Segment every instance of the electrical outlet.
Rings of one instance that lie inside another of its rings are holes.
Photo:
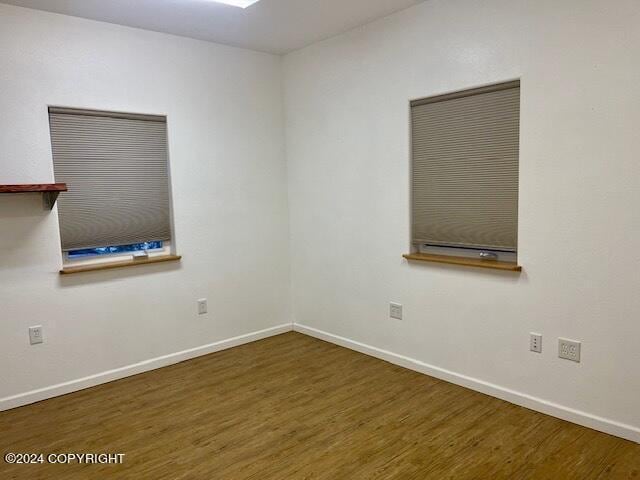
[[[29,327],[29,335],[30,343],[31,345],[40,344],[44,342],[43,335],[43,327],[41,326],[32,326],[34,327]]]
[[[403,307],[402,305],[397,303],[391,302],[390,305],[390,317],[394,319],[401,320],[402,320],[403,316]]]
[[[560,338],[559,341],[559,358],[565,359],[579,363],[580,363],[581,359],[581,342]]]
[[[197,301],[198,307],[198,313],[199,315],[203,315],[207,313],[208,312],[207,299],[200,299]]]
[[[530,351],[538,353],[542,353],[542,335],[534,333],[530,333]]]

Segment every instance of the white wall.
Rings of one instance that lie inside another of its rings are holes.
[[[7,6],[0,4],[0,184],[53,182],[47,110],[49,104],[168,115],[177,253],[184,255],[182,263],[62,277],[57,274],[61,261],[57,212],[44,212],[38,195],[0,196],[0,407],[15,405],[4,398],[290,322],[289,302],[288,227],[281,85],[281,58],[177,37]],[[43,324],[45,344],[31,347],[28,342],[28,326]],[[209,316],[197,317],[196,299],[205,297],[209,300]]]
[[[640,260],[638,256],[640,188],[640,65],[637,47],[640,42],[640,3],[635,0],[482,0],[432,0],[348,33],[288,55],[285,59],[285,104],[291,225],[294,316],[297,323],[413,359],[435,371],[447,370],[462,383],[484,385],[520,401],[546,410],[590,424],[606,423],[610,430],[640,441],[640,319]],[[408,100],[518,78],[522,80],[522,110],[519,251],[524,273],[520,275],[447,266],[407,264],[400,256],[410,250]],[[578,364],[557,359],[557,338],[563,336],[583,341],[583,362]],[[539,356],[528,351],[528,332],[544,334],[544,353]],[[399,322],[388,319],[388,301],[404,303],[405,319]]]

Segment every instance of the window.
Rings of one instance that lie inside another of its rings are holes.
[[[66,260],[118,254],[131,254],[141,251],[163,249],[171,239],[170,191],[169,186],[166,118],[160,116],[140,115],[50,107],[49,114],[53,156],[56,181],[67,183],[69,191],[59,197],[58,208],[62,248]]]
[[[140,252],[158,251],[163,249],[163,242],[155,241],[157,242],[147,242],[128,245],[114,246],[100,247],[88,249],[71,250],[67,252],[67,258],[72,259],[119,254],[126,254]]]
[[[479,256],[511,261],[515,259],[517,249],[520,85],[517,81],[419,100],[411,102],[412,144],[412,242],[414,251],[463,256]]]

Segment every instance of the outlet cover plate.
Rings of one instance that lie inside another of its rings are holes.
[[[542,335],[534,333],[530,333],[530,351],[537,353],[542,353]]]
[[[581,363],[581,342],[562,338],[559,338],[558,351],[559,358],[569,360],[577,363]]]
[[[201,315],[207,314],[208,310],[208,308],[207,299],[200,299],[197,301],[198,307],[198,314]]]
[[[30,344],[33,345],[37,344],[41,344],[44,342],[43,335],[43,327],[41,326],[31,326],[33,327],[29,327],[29,334]]]
[[[403,308],[402,304],[391,302],[390,305],[390,317],[394,319],[401,320],[403,319]]]

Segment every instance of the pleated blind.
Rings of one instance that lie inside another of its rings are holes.
[[[49,115],[55,175],[56,181],[68,183],[69,191],[58,198],[58,209],[63,251],[107,246],[125,245],[150,241],[167,241],[171,238],[166,117],[134,115],[50,107]]]
[[[412,129],[412,238],[414,245],[428,244],[432,245],[513,251],[517,250],[519,140],[520,87],[518,81],[415,101],[411,105]]]

